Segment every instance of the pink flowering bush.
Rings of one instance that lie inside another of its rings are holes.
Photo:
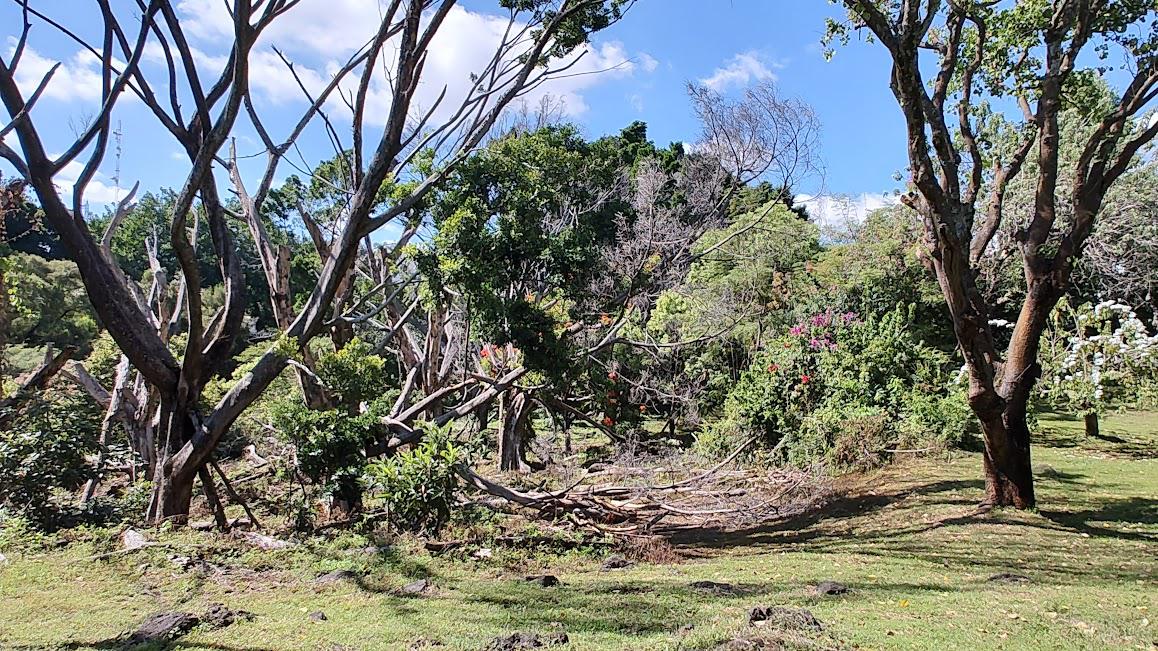
[[[935,440],[938,447],[959,442],[971,418],[962,396],[953,393],[950,357],[916,339],[912,331],[913,307],[900,307],[883,315],[863,318],[852,312],[824,311],[805,317],[768,343],[740,379],[725,402],[724,417],[706,437],[726,450],[729,437],[758,435],[780,459],[799,466],[820,462],[843,467],[874,465],[887,457],[887,450]]]

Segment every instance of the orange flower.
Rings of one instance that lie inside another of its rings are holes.
[[[779,368],[778,364],[771,364],[767,367],[768,372],[773,373],[778,372]]]
[[[480,357],[485,359],[489,357],[489,352],[486,348],[482,349],[480,353]]]
[[[611,417],[607,416],[602,420],[602,424],[606,427],[610,427],[614,425],[614,421]]]
[[[646,410],[646,406],[641,404],[640,406],[639,404],[639,411],[641,414],[645,412]]]

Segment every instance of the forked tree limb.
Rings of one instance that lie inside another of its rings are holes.
[[[6,426],[15,416],[14,408],[30,399],[38,392],[43,390],[47,385],[62,369],[76,351],[76,346],[67,346],[50,358],[23,380],[15,391],[10,395],[0,400],[0,427]]]

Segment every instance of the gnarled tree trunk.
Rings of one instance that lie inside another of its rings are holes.
[[[531,469],[525,458],[525,448],[530,436],[530,426],[529,419],[533,403],[525,393],[518,392],[513,395],[505,394],[500,398],[500,428],[498,434],[498,449],[500,460],[500,469],[506,471],[529,472]]]
[[[184,524],[188,520],[194,484],[200,469],[189,456],[181,453],[196,434],[199,420],[194,407],[190,402],[162,396],[160,406],[159,434],[161,438],[157,450],[157,459],[154,470],[152,492],[146,519],[153,524],[160,524],[166,521],[171,521],[176,524]]]

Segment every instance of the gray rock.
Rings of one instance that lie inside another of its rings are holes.
[[[323,611],[318,610],[318,611],[309,612],[308,617],[310,621],[317,622],[326,621],[328,618]]]
[[[739,594],[739,590],[733,585],[728,583],[709,581],[697,581],[688,585],[693,589],[718,595],[732,595]]]
[[[131,646],[156,641],[169,641],[180,637],[186,634],[200,623],[200,619],[196,614],[185,612],[168,611],[156,613],[147,618],[127,640],[127,646]]]
[[[496,638],[485,647],[483,651],[516,651],[566,645],[569,641],[567,634],[561,631],[545,634],[518,632]]]
[[[430,582],[424,578],[405,585],[401,589],[401,594],[409,596],[416,596],[423,593],[430,588]]]
[[[556,576],[548,574],[542,575],[532,575],[525,577],[526,581],[540,586],[545,588],[560,585],[560,581]]]
[[[837,582],[831,581],[822,581],[816,585],[813,589],[814,594],[819,595],[833,596],[846,594],[850,591],[847,586]]]
[[[771,625],[788,630],[805,630],[820,631],[823,627],[822,623],[808,610],[799,608],[776,606],[774,607],[755,607],[749,611],[749,623],[756,626]]]
[[[987,581],[993,582],[1010,583],[1017,583],[1019,584],[1031,582],[1031,579],[1027,576],[1005,572],[991,575]]]
[[[238,621],[253,621],[256,617],[253,613],[242,610],[233,610],[219,603],[215,603],[210,605],[206,612],[201,618],[201,623],[213,629],[218,629],[227,627]]]
[[[254,532],[244,532],[241,537],[253,545],[263,550],[268,551],[286,549],[294,546],[294,543]]]
[[[714,647],[712,651],[757,651],[764,648],[763,643],[758,641],[737,638],[721,644]]]
[[[148,546],[150,543],[144,534],[134,529],[130,528],[123,531],[120,537],[122,548],[128,551],[134,551]]]
[[[606,559],[602,565],[602,570],[607,571],[607,570],[622,569],[633,566],[635,563],[622,556],[616,555]]]
[[[355,572],[348,570],[335,570],[314,578],[313,583],[319,585],[327,585],[356,580],[361,576]]]

